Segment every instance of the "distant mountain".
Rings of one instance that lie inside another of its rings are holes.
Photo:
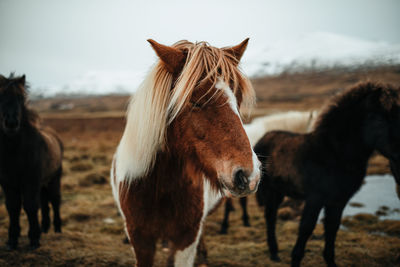
[[[39,98],[44,97],[60,97],[67,96],[78,97],[86,95],[95,95],[118,94],[130,94],[135,91],[138,86],[145,76],[146,72],[140,72],[132,70],[126,70],[122,71],[90,71],[78,77],[69,83],[61,86],[55,86],[43,88],[33,88],[33,97]]]
[[[259,48],[255,48],[250,45],[241,67],[248,76],[253,77],[278,74],[284,71],[301,71],[305,69],[316,69],[338,67],[377,66],[375,65],[400,64],[400,44],[389,44],[384,42],[364,40],[357,38],[330,33],[319,32],[307,34],[299,37],[294,37],[284,40],[278,40],[264,46],[261,44]],[[146,71],[125,70],[121,71],[90,71],[67,84],[63,85],[46,88],[33,88],[32,92],[34,97],[43,97],[71,95],[78,97],[84,95],[127,94],[134,92],[146,75]]]
[[[400,44],[390,44],[378,41],[370,41],[357,38],[330,33],[321,32],[317,32],[290,39],[276,41],[261,48],[255,49],[248,51],[247,60],[244,61],[242,67],[245,73],[250,76],[257,76],[278,74],[286,70],[300,70],[306,68],[317,68],[346,67],[372,64],[377,65],[396,64],[400,64]]]

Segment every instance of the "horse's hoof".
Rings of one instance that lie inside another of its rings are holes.
[[[281,262],[281,260],[279,256],[277,255],[271,255],[270,258],[272,261],[277,262]]]
[[[247,221],[245,222],[244,223],[245,228],[246,227],[250,227],[251,226],[249,222]]]
[[[55,231],[55,233],[62,233],[61,228],[57,228],[53,231]]]
[[[40,245],[39,241],[31,241],[29,246],[29,250],[35,250],[40,247]]]
[[[44,233],[48,233],[49,229],[50,229],[50,225],[48,221],[46,222],[42,222],[41,229],[42,232]]]
[[[169,245],[167,240],[162,240],[161,244],[162,246],[162,251],[165,252],[169,252],[170,248],[169,250]]]
[[[7,242],[6,245],[6,250],[8,251],[12,251],[17,249],[18,247],[18,243],[11,242]]]
[[[227,233],[227,229],[224,228],[220,230],[219,234],[226,235]]]

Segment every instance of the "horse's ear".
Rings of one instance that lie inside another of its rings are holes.
[[[18,77],[18,83],[22,85],[25,85],[25,80],[26,82],[25,75],[26,74],[22,75],[19,79]]]
[[[185,59],[185,55],[183,51],[179,50],[179,49],[157,43],[157,42],[151,39],[146,40],[151,44],[152,47],[155,51],[158,56],[164,64],[169,73],[177,73],[181,71],[183,67]]]
[[[387,92],[383,92],[380,97],[379,101],[386,111],[391,111],[392,109],[395,105],[395,100],[394,102],[395,97],[391,95]]]
[[[235,58],[237,63],[239,63],[240,60],[244,53],[246,49],[248,44],[249,38],[246,38],[245,40],[238,45],[231,47],[227,48],[223,48],[223,50],[227,53],[228,53],[234,58]]]

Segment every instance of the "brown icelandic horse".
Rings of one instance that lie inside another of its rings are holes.
[[[61,199],[60,182],[62,171],[62,156],[63,150],[61,141],[50,128],[41,128],[38,115],[33,111],[27,108],[25,76],[15,78],[12,73],[8,79],[0,74],[0,184],[4,191],[6,205],[10,220],[9,225],[7,248],[11,250],[17,248],[20,231],[19,219],[22,205],[26,213],[29,221],[29,229],[30,249],[38,248],[41,232],[38,220],[38,210],[41,204],[42,212],[42,231],[47,232],[50,226],[49,209],[49,201],[52,205],[54,214],[54,226],[55,232],[61,232],[61,223],[59,208]]]
[[[127,234],[134,249],[138,266],[153,266],[156,240],[162,239],[169,242],[171,253],[167,263],[171,266],[192,266],[206,215],[224,195],[243,196],[253,192],[257,189],[260,175],[260,163],[252,149],[245,131],[238,111],[242,103],[251,103],[254,99],[254,92],[249,81],[238,69],[238,63],[247,45],[248,39],[237,46],[219,49],[211,46],[204,42],[195,43],[181,41],[171,46],[162,45],[152,40],[148,40],[160,59],[133,97],[128,110],[126,127],[114,158],[111,171],[113,194],[124,218]]]
[[[281,131],[268,132],[253,148],[266,170],[262,177],[257,195],[258,203],[265,206],[265,217],[267,225],[267,240],[272,260],[278,261],[278,247],[275,234],[275,227],[278,207],[285,195],[291,197],[305,200],[305,205],[300,223],[298,237],[292,252],[292,266],[299,266],[304,254],[305,245],[315,226],[321,209],[324,208],[325,247],[323,253],[324,258],[328,266],[336,266],[334,248],[336,236],[341,220],[342,212],[349,200],[360,187],[366,174],[368,160],[372,153],[376,150],[389,159],[392,171],[397,183],[400,184],[400,89],[373,83],[364,83],[353,87],[334,99],[324,112],[320,115],[312,132],[308,134],[298,134]]]
[[[283,113],[279,113],[256,118],[251,123],[243,125],[251,144],[253,147],[263,135],[269,131],[278,130],[292,131],[298,133],[306,133],[311,131],[316,117],[317,111],[312,111],[308,112],[304,111],[291,111]],[[231,198],[226,198],[224,212],[224,217],[221,226],[220,234],[226,234],[229,227],[229,213],[235,209]],[[242,210],[242,220],[244,226],[250,226],[249,216],[247,210],[247,197],[243,197],[239,199]]]

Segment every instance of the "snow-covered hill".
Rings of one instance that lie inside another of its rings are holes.
[[[285,70],[289,69],[293,70],[305,68],[323,68],[339,66],[344,67],[357,66],[367,64],[373,64],[377,65],[386,64],[396,64],[400,63],[400,43],[395,45],[377,41],[371,41],[330,33],[318,32],[284,40],[277,41],[260,48],[256,48],[248,51],[247,60],[243,62],[243,70],[250,76],[259,76],[267,74],[277,74]]]
[[[143,71],[128,70],[116,71],[103,71],[89,71],[73,80],[70,83],[58,86],[52,86],[40,88],[34,88],[33,86],[32,92],[34,96],[46,97],[61,96],[69,95],[70,96],[95,95],[118,94],[129,94],[133,93],[144,78],[147,72]]]
[[[277,40],[268,44],[251,44],[248,49],[242,63],[242,69],[249,76],[253,77],[257,76],[278,74],[286,70],[300,70],[306,68],[323,68],[339,66],[346,67],[365,65],[371,65],[400,64],[400,44],[389,44],[384,42],[365,40],[331,33],[317,32],[296,37],[292,37],[284,40]],[[143,66],[141,71],[134,70],[112,71],[88,71],[67,84],[43,88],[37,88],[33,87],[32,94],[45,96],[64,95],[109,94],[115,93],[120,94],[134,92],[143,79],[149,67]]]

